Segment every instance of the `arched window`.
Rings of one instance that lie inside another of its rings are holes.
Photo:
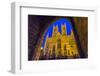
[[[57,42],[57,49],[61,49],[61,39],[58,39]]]
[[[64,55],[67,56],[67,52],[66,43],[64,46]]]
[[[52,58],[55,58],[55,45],[53,45],[52,56]]]
[[[53,51],[55,51],[55,45],[53,45]]]
[[[66,43],[64,46],[64,50],[66,50]]]

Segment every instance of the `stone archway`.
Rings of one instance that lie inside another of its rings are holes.
[[[46,21],[44,27],[42,27],[40,28],[44,30],[40,31],[42,32],[39,37],[37,44],[36,43],[35,54],[33,56],[33,60],[38,60],[41,55],[39,54],[42,52],[40,52],[43,41],[44,34],[47,30],[50,25],[51,24],[57,20],[63,17],[60,16],[56,17],[56,16],[48,22],[46,24]],[[77,48],[83,52],[79,53],[82,54],[80,53],[84,54],[80,57],[86,58],[84,57],[87,57],[87,55],[83,53],[85,52],[81,50],[85,50],[82,48],[82,44],[79,42],[82,40],[79,39],[81,35],[80,36],[77,32],[76,33],[77,29],[75,29],[75,24],[77,24],[77,23],[74,18],[70,17],[65,17],[63,18],[67,18],[72,24],[73,29],[75,38],[78,46],[79,47]],[[79,28],[78,27],[78,29],[79,29]],[[77,43],[77,41],[78,41],[78,42]],[[86,44],[86,43],[85,42],[85,44]],[[86,48],[86,50],[87,50],[87,49]]]

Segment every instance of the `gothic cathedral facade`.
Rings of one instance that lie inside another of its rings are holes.
[[[46,58],[54,58],[56,59],[59,58],[57,59],[62,58],[79,58],[80,57],[79,54],[77,46],[74,35],[72,30],[71,29],[71,34],[69,35],[68,36],[66,32],[67,28],[66,24],[62,24],[61,27],[61,34],[58,30],[58,26],[53,26],[53,30],[52,37],[48,37],[47,35],[45,45],[43,49],[43,54],[46,55]]]

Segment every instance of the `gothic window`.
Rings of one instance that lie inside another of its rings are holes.
[[[74,55],[73,51],[72,53],[71,51],[72,55]]]
[[[53,51],[52,49],[53,52],[52,54],[54,58],[55,56],[55,45],[53,45]]]
[[[55,45],[53,45],[53,51],[55,51]]]
[[[68,57],[70,54],[68,49],[67,52]]]
[[[58,39],[57,42],[57,49],[61,49],[61,39]]]
[[[66,43],[64,46],[64,50],[66,50]]]
[[[66,55],[67,54],[66,43],[64,46],[64,54]]]

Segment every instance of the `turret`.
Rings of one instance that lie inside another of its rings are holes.
[[[66,35],[66,24],[63,25],[62,23],[61,28],[62,35]]]
[[[56,36],[58,32],[58,26],[53,26],[53,36]]]

